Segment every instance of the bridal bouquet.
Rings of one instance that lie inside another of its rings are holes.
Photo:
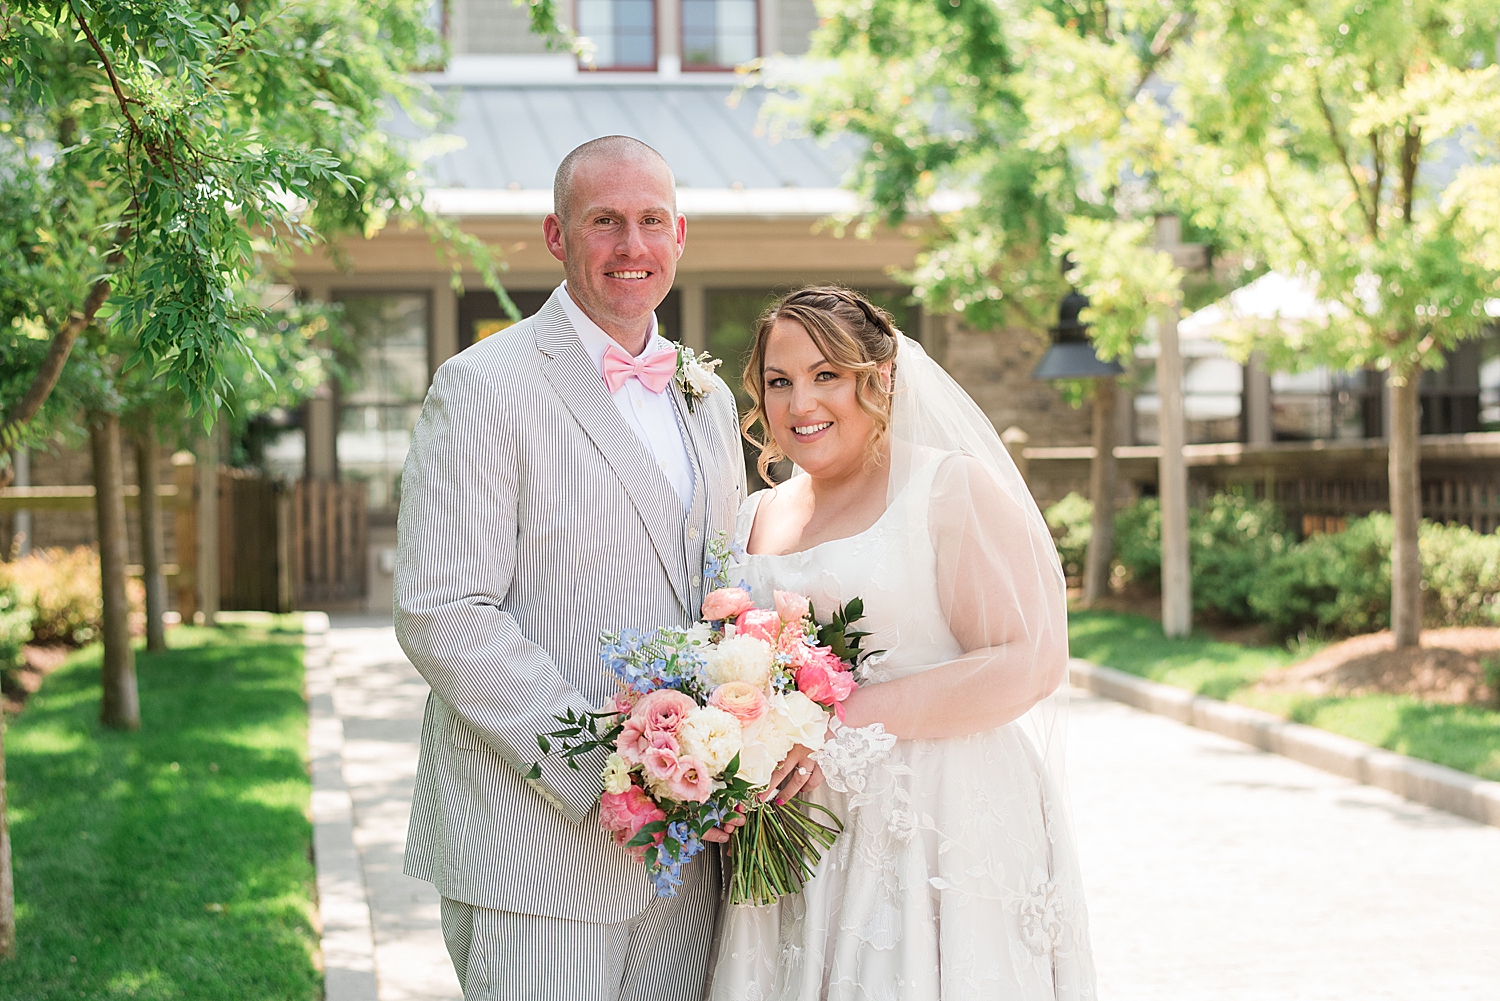
[[[808,598],[791,592],[775,592],[775,609],[756,608],[746,588],[722,587],[706,596],[700,621],[689,629],[665,627],[649,631],[628,630],[602,636],[603,659],[617,678],[621,691],[599,712],[559,716],[563,728],[536,738],[544,754],[556,743],[573,768],[577,757],[602,746],[612,750],[604,767],[599,822],[617,841],[647,866],[660,896],[676,895],[681,867],[703,849],[702,835],[740,813],[746,824],[736,835],[731,859],[730,902],[764,904],[800,889],[841,829],[832,812],[799,798],[783,803],[762,800],[777,765],[796,745],[821,749],[831,717],[857,686],[851,674],[863,633],[848,628],[863,612],[855,598],[821,628],[814,622]]]

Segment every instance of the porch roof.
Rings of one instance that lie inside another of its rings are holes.
[[[766,91],[696,83],[615,83],[606,78],[599,82],[492,84],[438,87],[454,117],[441,131],[454,137],[451,147],[426,161],[433,181],[432,204],[440,213],[458,215],[541,217],[551,209],[550,186],[557,163],[575,146],[602,135],[625,133],[661,151],[676,173],[683,210],[689,214],[732,216],[819,216],[855,210],[854,196],[838,185],[855,161],[859,145],[847,137],[827,144],[762,121],[762,109],[770,94]],[[433,136],[433,148],[443,150],[445,139]]]

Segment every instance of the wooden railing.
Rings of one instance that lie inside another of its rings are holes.
[[[1235,443],[1191,445],[1184,447],[1191,501],[1197,503],[1226,488],[1240,488],[1257,499],[1272,498],[1304,534],[1341,528],[1346,519],[1389,509],[1387,444],[1382,440],[1288,443],[1257,446]],[[1421,436],[1422,516],[1430,520],[1467,525],[1479,532],[1500,531],[1500,433]],[[1030,447],[1023,449],[1029,483],[1050,480],[1086,483],[1093,447]],[[1121,480],[1142,485],[1156,484],[1160,446],[1122,446],[1115,449]]]

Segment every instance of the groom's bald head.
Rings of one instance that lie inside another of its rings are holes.
[[[617,169],[643,169],[657,175],[665,184],[665,190],[670,192],[672,212],[676,211],[674,176],[664,157],[648,144],[627,136],[613,135],[594,139],[577,147],[563,159],[556,171],[553,184],[554,210],[565,226],[575,209],[576,180],[580,175],[598,170],[611,171]]]

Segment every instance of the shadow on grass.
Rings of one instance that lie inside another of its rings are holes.
[[[10,727],[7,744],[18,911],[18,959],[0,966],[0,997],[23,999],[310,999],[321,997],[321,979],[315,968],[305,731],[300,646],[244,629],[222,633],[182,630],[173,640],[193,647],[137,657],[143,726],[137,734],[108,731],[98,726],[98,648],[81,651],[52,676]]]

